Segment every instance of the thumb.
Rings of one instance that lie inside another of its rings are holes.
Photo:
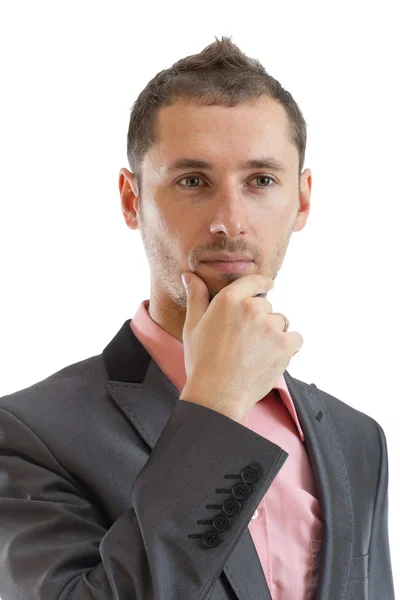
[[[186,317],[184,326],[184,330],[192,330],[197,325],[209,306],[209,291],[203,280],[198,276],[192,272],[184,272],[181,276],[186,292],[187,300]],[[187,286],[184,282],[183,275],[190,275],[190,281]]]

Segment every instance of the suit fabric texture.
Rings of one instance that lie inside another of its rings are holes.
[[[248,529],[250,519],[289,455],[277,445],[222,414],[191,402],[181,401],[176,390],[131,331],[129,318],[100,354],[68,366],[32,386],[0,398],[0,599],[14,600],[271,600],[271,594]],[[324,525],[316,600],[395,600],[388,534],[388,461],[385,434],[377,421],[312,385],[292,377],[285,370],[284,377],[299,416],[318,489]],[[212,519],[212,525],[198,525],[198,520]],[[216,492],[229,487],[231,494]],[[207,504],[225,508],[211,510]]]

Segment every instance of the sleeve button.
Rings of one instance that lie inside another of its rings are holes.
[[[235,499],[242,500],[248,498],[252,491],[250,487],[250,486],[245,483],[241,482],[237,482],[232,486],[231,491],[232,494]]]
[[[223,532],[228,530],[231,526],[231,520],[223,513],[218,513],[218,514],[214,516],[213,521],[212,523],[214,528],[218,531]]]
[[[249,464],[243,469],[242,470],[240,474],[243,482],[248,483],[252,483],[257,481],[260,477],[260,473],[258,468],[254,465]]]
[[[211,548],[215,547],[219,545],[223,539],[221,535],[218,531],[214,530],[210,530],[205,532],[202,538],[202,541],[203,545],[207,548]]]

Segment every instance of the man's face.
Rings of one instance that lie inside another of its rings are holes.
[[[208,287],[210,301],[224,287],[244,274],[259,273],[275,278],[282,264],[292,231],[303,229],[308,216],[311,187],[311,173],[308,168],[302,173],[299,190],[297,149],[289,139],[289,123],[284,109],[276,102],[267,97],[253,103],[247,103],[236,107],[204,106],[178,101],[159,110],[157,128],[158,140],[145,156],[142,169],[142,194],[138,197],[135,179],[127,169],[121,169],[120,187],[124,216],[128,227],[140,230],[151,273],[151,298],[180,310],[186,308],[186,296],[180,277],[183,271],[193,271],[201,277]],[[248,253],[255,262],[243,273],[220,273],[201,262],[210,252]],[[249,160],[270,157],[283,164],[284,169],[258,168],[239,169],[239,165]],[[213,164],[211,169],[189,167],[169,170],[173,163],[182,158],[198,159]]]

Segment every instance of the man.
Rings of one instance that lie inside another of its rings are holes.
[[[304,228],[310,211],[311,171],[303,168],[306,143],[306,124],[294,99],[258,63],[244,54],[225,36],[197,54],[183,59],[151,80],[133,106],[128,135],[128,157],[131,170],[121,169],[119,183],[122,210],[127,227],[140,230],[151,271],[150,299],[142,301],[133,319],[128,319],[100,354],[68,366],[38,383],[0,399],[0,592],[2,600],[128,600],[295,600],[394,600],[388,533],[388,463],[385,433],[376,421],[316,387],[291,377],[285,368],[302,343],[300,334],[288,331],[287,317],[275,312],[265,296],[280,270],[292,232]],[[193,276],[186,292],[180,277],[183,273]]]

